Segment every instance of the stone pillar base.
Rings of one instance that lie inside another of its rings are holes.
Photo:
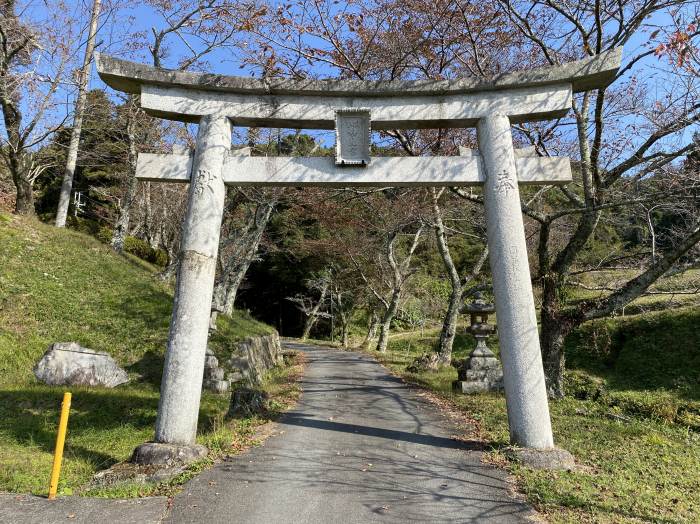
[[[505,453],[508,458],[525,466],[533,469],[546,470],[566,470],[570,471],[575,469],[575,460],[573,455],[566,450],[555,447],[546,449],[524,448],[517,448],[508,448]]]
[[[195,444],[191,445],[180,445],[152,442],[147,442],[138,446],[133,452],[130,462],[142,465],[153,465],[174,466],[187,464],[203,458],[208,454],[208,449],[204,446]]]

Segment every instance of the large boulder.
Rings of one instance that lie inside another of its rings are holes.
[[[82,347],[76,342],[60,342],[52,344],[34,368],[34,373],[37,379],[47,384],[54,385],[98,386],[112,388],[129,381],[125,370],[119,367],[109,354]]]

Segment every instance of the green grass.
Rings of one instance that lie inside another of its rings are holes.
[[[567,340],[570,370],[566,376],[571,397],[550,403],[555,439],[558,445],[574,453],[580,467],[571,472],[534,471],[511,463],[507,464],[528,500],[552,522],[684,522],[697,522],[700,514],[700,394],[698,378],[700,371],[700,309],[689,307],[681,309],[610,320],[585,325]],[[449,366],[436,373],[408,373],[405,368],[415,357],[433,347],[439,332],[433,331],[420,336],[415,333],[391,337],[387,354],[376,356],[393,371],[410,381],[436,391],[477,421],[480,434],[491,446],[490,459],[505,464],[501,450],[508,445],[508,428],[504,397],[500,394],[458,395],[451,392],[451,381],[456,379],[456,371]],[[464,357],[473,346],[473,338],[461,334],[455,342],[455,358]],[[497,340],[491,339],[489,344],[497,353]]]
[[[233,455],[261,442],[257,432],[257,428],[274,418],[294,405],[301,393],[301,388],[297,379],[303,371],[304,362],[302,354],[297,353],[290,365],[273,369],[268,372],[260,389],[268,394],[269,398],[267,411],[250,417],[227,419],[223,415],[228,406],[228,398],[212,414],[203,414],[200,410],[200,437],[198,441],[210,449],[207,457],[188,466],[187,470],[175,478],[165,482],[149,485],[125,483],[114,486],[88,489],[81,492],[82,495],[110,498],[125,498],[161,495],[170,496],[177,492],[179,487],[200,472],[213,464],[215,460],[228,455]],[[224,397],[216,396],[217,400],[222,401]],[[203,432],[202,424],[206,425]]]
[[[700,314],[699,307],[687,307],[674,310],[654,312],[630,317],[600,320],[584,325],[567,339],[567,355],[569,370],[568,382],[570,394],[582,399],[593,398],[624,413],[658,419],[686,426],[695,431],[700,431]]]
[[[700,308],[700,294],[693,291],[700,289],[700,269],[691,269],[681,273],[661,278],[648,289],[652,294],[645,295],[636,299],[623,308],[623,313],[628,316],[646,312],[663,310],[672,308],[696,306]],[[631,270],[601,270],[580,275],[573,279],[590,288],[606,288],[617,289],[639,274],[639,271]],[[587,299],[593,299],[606,296],[611,292],[607,290],[586,289],[578,286],[571,286],[568,290],[569,299],[573,301]],[[685,293],[673,293],[680,290]]]
[[[150,265],[134,257],[116,255],[109,247],[86,235],[69,230],[61,230],[33,221],[0,214],[0,491],[46,493],[51,465],[60,403],[64,388],[41,385],[33,377],[32,368],[50,344],[59,341],[74,341],[93,349],[110,353],[129,372],[131,383],[111,390],[92,388],[71,388],[73,398],[60,489],[62,493],[78,492],[96,471],[128,458],[136,445],[152,438],[158,400],[158,390],[172,304],[172,292],[169,285],[158,280]],[[226,421],[227,397],[204,393],[201,406],[198,441],[212,449],[214,456],[242,440],[256,420]],[[219,331],[210,344],[219,355],[229,352],[233,343],[248,336],[271,333],[272,329],[237,311],[233,317],[219,317]],[[284,377],[271,378],[273,383]]]

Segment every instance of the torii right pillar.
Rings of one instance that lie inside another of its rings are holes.
[[[478,120],[477,127],[478,142],[486,175],[484,191],[490,266],[492,275],[499,336],[499,343],[504,375],[504,383],[511,443],[520,447],[548,450],[554,446],[535,310],[515,163],[515,158],[509,118],[501,114],[494,114]]]

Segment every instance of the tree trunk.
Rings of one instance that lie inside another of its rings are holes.
[[[311,330],[315,322],[315,317],[310,315],[306,319],[305,323],[302,336],[302,340],[306,340],[309,338]]]
[[[462,293],[462,288],[459,275],[451,256],[445,233],[445,229],[442,219],[442,214],[438,203],[439,195],[434,188],[431,188],[435,226],[435,231],[438,248],[450,280],[451,288],[451,292],[447,310],[444,319],[437,350],[439,355],[439,364],[449,364],[451,360],[454,340],[456,332]]]
[[[342,325],[342,343],[343,347],[349,347],[349,338],[348,327],[347,323],[346,323]]]
[[[246,228],[246,233],[242,241],[245,245],[236,250],[239,255],[233,255],[233,260],[229,260],[224,266],[214,291],[214,302],[221,310],[230,315],[233,311],[238,288],[244,279],[250,265],[254,259],[263,236],[265,230],[275,206],[274,201],[259,205],[251,219],[253,223]]]
[[[13,179],[16,189],[15,213],[21,215],[35,215],[33,188],[32,183],[26,178],[22,172],[13,172]]]
[[[349,347],[349,330],[348,330],[350,319],[354,309],[353,302],[345,302],[343,298],[343,294],[337,287],[335,295],[337,298],[337,305],[338,315],[340,319],[341,335],[341,342],[343,347]],[[331,307],[333,303],[333,296],[331,296]],[[331,333],[331,340],[333,337],[333,333]]]
[[[230,278],[217,284],[217,291],[220,293],[217,298],[217,304],[223,312],[229,315],[233,313],[235,301],[237,295],[237,291],[244,278],[250,263],[250,262],[240,265]]]
[[[111,244],[114,250],[118,252],[122,252],[124,247],[124,241],[129,232],[130,212],[132,206],[135,199],[137,189],[136,168],[137,151],[136,144],[136,111],[138,111],[133,97],[130,97],[130,108],[127,125],[127,130],[129,157],[129,171],[127,174],[127,183],[126,192],[122,200],[117,221],[114,230]]]
[[[540,342],[548,396],[555,399],[563,398],[565,394],[564,383],[565,356],[564,351],[564,340],[574,326],[570,319],[562,318],[560,312],[560,300],[559,291],[561,284],[556,276],[550,274],[543,276],[543,292],[541,312]]]
[[[169,280],[174,277],[177,269],[177,254],[179,250],[179,245],[180,235],[170,230],[169,234],[166,235],[165,226],[170,220],[174,220],[168,211],[167,205],[162,209],[161,236],[161,243],[160,247],[166,252],[168,258],[168,262],[166,266],[158,276],[163,280]]]
[[[306,319],[304,328],[302,336],[302,339],[305,340],[309,338],[311,330],[315,324],[317,320],[319,312],[322,306],[326,296],[328,289],[328,284],[326,283],[322,288],[320,297],[317,303],[313,307]]]
[[[392,290],[391,297],[388,303],[384,302],[386,306],[380,329],[380,334],[377,346],[377,352],[386,352],[391,324],[397,312],[403,288],[410,274],[409,270],[411,258],[417,247],[422,233],[422,225],[414,235],[413,242],[404,260],[400,263],[397,262],[395,255],[395,243],[397,239],[397,231],[390,233],[387,239],[386,250],[387,261],[392,270]]]
[[[554,319],[547,317],[543,314],[542,319],[540,339],[548,397],[554,399],[559,399],[565,397],[564,378],[565,363],[564,346],[564,341],[567,335],[570,330],[565,327],[565,323],[558,322]]]
[[[341,312],[340,316],[341,322],[341,327],[342,347],[349,347],[349,329],[348,331],[349,323],[349,319],[350,315]]]
[[[369,348],[370,343],[375,339],[379,322],[379,318],[375,310],[373,309],[370,314],[367,332],[366,336],[361,345],[361,347],[365,348]]]
[[[439,341],[438,349],[439,359],[439,364],[445,365],[449,365],[452,359],[452,351],[457,328],[457,324],[460,311],[462,289],[453,286],[450,297],[447,310],[444,319]]]
[[[152,204],[153,201],[151,193],[153,189],[150,182],[145,182],[143,185],[143,217],[144,233],[150,247],[157,250],[161,245],[162,241],[162,219],[159,219],[157,224],[154,216]]]
[[[65,227],[70,201],[77,160],[88,86],[95,43],[101,0],[94,0],[89,31],[82,69],[80,71],[80,76],[78,88],[78,96],[76,101],[74,119],[61,189],[55,222],[55,227]]]
[[[398,309],[399,302],[401,297],[401,288],[395,288],[392,294],[391,299],[382,319],[380,330],[380,333],[376,349],[378,352],[382,353],[386,352],[388,344],[388,339],[392,322]]]

